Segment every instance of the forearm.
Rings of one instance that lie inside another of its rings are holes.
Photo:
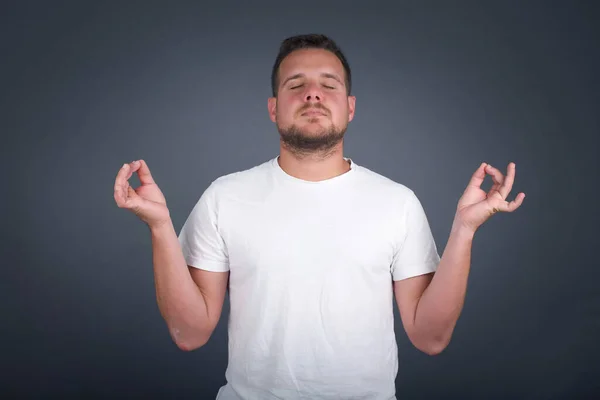
[[[415,329],[419,337],[425,342],[436,348],[444,348],[449,342],[454,328],[463,308],[471,260],[471,252],[474,233],[463,228],[458,228],[453,225],[448,241],[436,272],[430,283],[423,293],[417,305],[415,317]]]
[[[171,220],[160,227],[150,229],[152,241],[154,274],[157,301],[160,312],[166,322],[173,340],[181,349],[191,349],[205,344],[211,334],[206,302],[200,290],[192,278]]]

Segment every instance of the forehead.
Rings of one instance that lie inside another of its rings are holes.
[[[338,74],[342,79],[345,75],[343,65],[336,55],[327,50],[321,49],[301,49],[294,51],[284,58],[280,66],[280,78],[285,79],[286,76],[301,73],[308,74],[312,72],[316,73],[327,72]]]

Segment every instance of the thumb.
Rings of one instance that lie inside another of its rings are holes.
[[[149,168],[145,161],[146,160],[141,159],[136,162],[140,165],[140,166],[138,170],[138,176],[142,184],[151,184],[155,183]]]
[[[486,163],[482,163],[479,167],[472,175],[467,187],[481,187],[482,184],[486,176],[485,169],[488,164]]]

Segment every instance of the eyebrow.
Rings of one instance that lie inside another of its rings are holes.
[[[323,73],[319,76],[333,79],[335,80],[341,84],[344,85],[344,84],[340,78],[335,74],[329,73]],[[287,82],[291,80],[296,79],[303,77],[306,75],[302,73],[298,73],[289,77],[283,82],[281,86],[284,86]]]

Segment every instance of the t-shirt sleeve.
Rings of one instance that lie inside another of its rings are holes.
[[[218,211],[216,189],[214,181],[204,192],[190,213],[182,228],[178,237],[184,257],[188,265],[200,269],[216,272],[225,272],[229,270],[229,265],[227,252],[225,243],[219,231],[218,220]]]
[[[398,240],[391,267],[392,279],[395,281],[429,273],[436,271],[440,260],[436,245],[424,210],[421,203],[412,190],[403,209],[401,236]]]

